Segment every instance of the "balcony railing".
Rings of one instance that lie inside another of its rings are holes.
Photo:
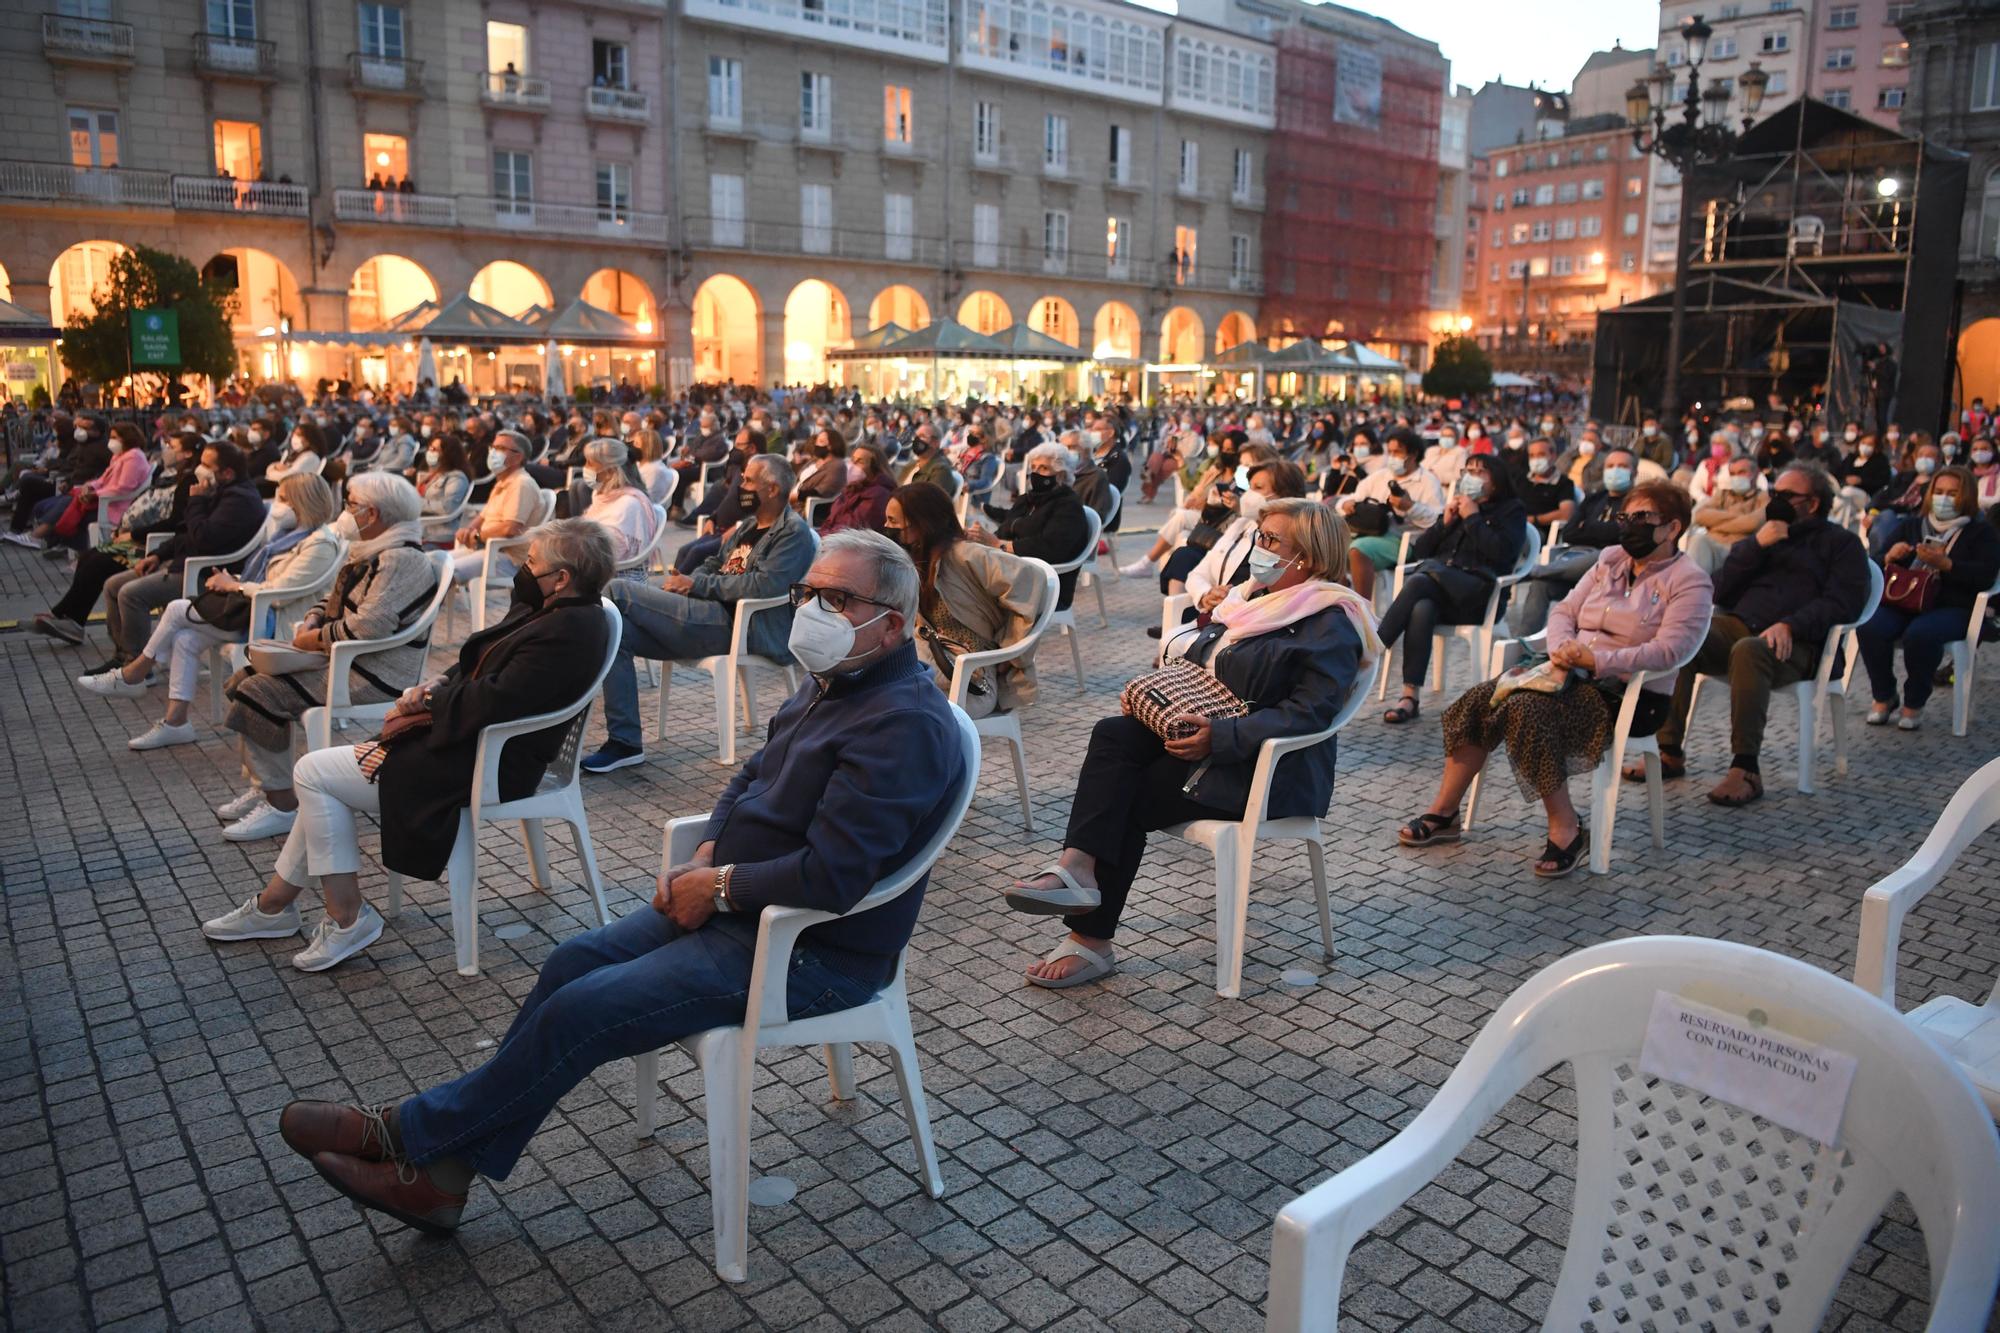
[[[1124,174],[1116,175],[1108,174],[1103,181],[1104,188],[1132,193],[1142,193],[1148,190],[1147,182],[1136,173],[1128,171]]]
[[[907,262],[936,267],[941,261],[945,246],[938,238],[886,233],[878,230],[808,227],[799,224],[698,216],[687,219],[688,241],[694,246],[737,249],[755,252],[790,255],[807,254],[845,259]]]
[[[582,205],[461,195],[457,201],[459,221],[465,226],[556,233],[574,236],[590,236],[664,245],[668,238],[667,215],[611,205]]]
[[[1232,190],[1230,202],[1233,207],[1251,210],[1262,210],[1265,206],[1264,190],[1253,188],[1248,190]],[[1441,234],[1449,231],[1449,222],[1441,222],[1437,229]]]
[[[173,207],[184,210],[265,214],[279,216],[304,217],[308,211],[308,194],[305,187],[299,184],[236,180],[226,177],[177,176],[172,177],[171,192]]]
[[[116,168],[80,168],[67,164],[12,161],[0,161],[0,198],[52,202],[78,202],[105,206],[172,207],[170,176],[165,172],[125,170]]]
[[[1235,271],[1224,265],[1180,264],[1170,259],[1159,264],[1157,282],[1160,287],[1218,291],[1255,295],[1262,294],[1263,284],[1261,272],[1255,270]]]
[[[46,56],[93,63],[130,64],[135,54],[134,30],[131,24],[48,13],[42,16],[43,49]]]
[[[643,123],[650,120],[650,94],[636,89],[591,86],[586,91],[585,114],[594,118]]]
[[[1145,268],[1124,257],[1114,260],[1102,253],[1080,251],[1073,248],[1052,257],[1041,245],[1008,246],[960,240],[954,246],[958,264],[962,268],[1032,275],[1061,274],[1073,279],[1112,281],[1131,281],[1133,272],[1145,272]]]
[[[459,220],[454,197],[361,188],[341,188],[334,191],[334,215],[338,220],[379,222],[425,226],[456,226]]]
[[[490,71],[486,73],[481,100],[488,106],[513,109],[547,110],[551,105],[550,85],[546,79],[507,71]]]
[[[351,53],[349,59],[351,86],[360,91],[396,96],[419,97],[423,94],[422,80],[423,62],[373,54]]]
[[[276,43],[219,34],[199,33],[194,36],[194,61],[197,69],[208,75],[262,81],[275,79],[277,74]]]

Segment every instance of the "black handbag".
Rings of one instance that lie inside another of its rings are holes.
[[[1371,500],[1360,500],[1353,505],[1346,516],[1347,526],[1353,535],[1370,537],[1387,535],[1391,521],[1391,511],[1387,503]]]
[[[249,596],[239,591],[223,591],[210,589],[200,592],[190,603],[190,614],[198,621],[213,628],[230,633],[244,633],[249,627],[251,609]]]

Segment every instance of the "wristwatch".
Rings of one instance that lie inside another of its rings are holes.
[[[733,866],[716,867],[715,876],[714,910],[719,913],[736,911],[728,893],[728,879]]]

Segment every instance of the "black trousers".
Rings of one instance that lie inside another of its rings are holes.
[[[121,558],[94,549],[82,553],[73,572],[70,586],[65,594],[51,609],[54,615],[79,624],[84,623],[99,599],[108,580],[129,567]]]
[[[1470,596],[1472,579],[1467,575],[1465,589],[1448,587],[1449,579],[1427,572],[1411,572],[1405,576],[1404,586],[1383,616],[1377,630],[1386,649],[1405,638],[1402,660],[1402,682],[1407,686],[1420,689],[1429,668],[1434,633],[1440,624],[1475,623],[1482,616],[1491,584],[1476,589],[1476,596]],[[1482,677],[1486,663],[1474,663],[1474,677]]]
[[[1172,582],[1185,582],[1188,576],[1208,553],[1209,548],[1195,547],[1185,544],[1171,551],[1163,563],[1159,576],[1161,591],[1166,595]]]
[[[1072,931],[1091,938],[1112,939],[1143,857],[1147,834],[1181,823],[1204,818],[1241,819],[1244,807],[1220,808],[1196,801],[1181,791],[1193,766],[1168,754],[1161,739],[1136,719],[1121,715],[1101,719],[1094,727],[1080,773],[1065,836],[1065,845],[1096,859],[1096,879],[1103,900],[1096,910],[1063,918]]]
[[[47,475],[38,473],[23,474],[17,481],[17,499],[12,513],[11,530],[17,533],[28,531],[31,525],[33,513],[37,505],[57,494],[57,486]]]

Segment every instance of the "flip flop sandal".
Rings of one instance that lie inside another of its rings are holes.
[[[1588,847],[1589,839],[1588,830],[1580,828],[1576,837],[1567,848],[1560,847],[1551,840],[1546,841],[1544,852],[1533,865],[1533,873],[1538,877],[1546,879],[1557,879],[1566,877],[1572,873]],[[1549,863],[1550,868],[1544,869],[1544,863]]]
[[[1041,915],[1069,915],[1095,910],[1102,904],[1099,889],[1083,886],[1061,865],[1051,863],[1029,878],[1036,879],[1052,875],[1060,881],[1061,888],[1035,888],[1019,882],[1005,893],[1005,902],[1010,908],[1023,913]]]
[[[1402,827],[1398,833],[1399,843],[1407,848],[1459,842],[1463,834],[1461,814],[1455,811],[1451,816],[1442,816],[1429,812],[1420,815]]]
[[[1420,713],[1420,705],[1416,699],[1404,699],[1383,714],[1383,721],[1388,724],[1399,725],[1416,719]]]
[[[1041,961],[1048,963],[1068,957],[1077,957],[1086,960],[1083,966],[1059,979],[1050,979],[1027,974],[1026,979],[1030,984],[1047,989],[1065,989],[1102,980],[1116,970],[1115,955],[1109,946],[1101,953],[1070,939],[1066,940]]]
[[[1730,808],[1740,808],[1762,798],[1765,789],[1759,774],[1746,774],[1751,790],[1747,796],[1719,795],[1712,791],[1708,794],[1707,799],[1717,805]]]

